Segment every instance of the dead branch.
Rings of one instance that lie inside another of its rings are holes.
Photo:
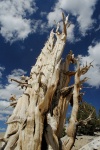
[[[86,120],[81,120],[77,122],[78,127],[80,125],[85,125],[91,120],[95,118],[92,118],[93,112],[94,112],[93,110],[91,114],[90,112],[90,116],[89,114],[88,118],[84,119]]]
[[[20,84],[17,86],[21,86],[22,88],[24,87],[28,88],[26,87],[32,88],[31,84],[25,83],[27,82],[22,82],[18,80],[14,79],[11,78],[11,81],[14,81]]]
[[[86,65],[81,68],[80,67],[79,75],[83,75],[87,73],[87,71],[91,68],[89,67],[93,67],[92,63],[91,65],[92,61],[91,64],[90,62],[88,66],[86,62]]]

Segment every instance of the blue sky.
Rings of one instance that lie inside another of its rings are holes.
[[[69,21],[71,24],[68,30],[68,35],[65,50],[62,57],[65,58],[66,54],[72,49],[75,55],[75,56],[80,55],[82,64],[93,61],[94,68],[91,68],[89,72],[85,75],[90,77],[91,79],[87,81],[86,86],[91,88],[83,88],[86,93],[83,99],[96,107],[97,111],[100,109],[100,49],[100,7],[100,0],[81,0],[83,1],[77,0],[58,0],[54,1],[50,0],[37,1],[33,0],[4,0],[0,2],[0,131],[4,131],[6,127],[5,122],[7,118],[11,113],[11,108],[4,110],[3,109],[9,105],[9,99],[11,94],[15,94],[18,98],[23,91],[19,91],[17,85],[9,80],[10,77],[17,78],[24,74],[29,75],[31,68],[35,63],[36,59],[41,51],[47,39],[52,28],[55,28],[55,22],[59,22],[62,27],[61,21],[62,17],[61,14],[62,10],[67,16],[69,13]]]

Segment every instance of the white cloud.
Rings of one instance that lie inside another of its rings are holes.
[[[100,30],[100,24],[96,30],[95,29],[96,32]]]
[[[42,12],[40,13],[41,17],[48,15],[47,14],[47,12]]]
[[[0,1],[0,24],[1,28],[0,32],[2,36],[7,40],[5,41],[13,41],[17,40],[24,39],[28,36],[28,34],[32,32],[32,30],[33,30],[31,25],[32,21],[31,20],[28,16],[35,12],[36,12],[37,8],[35,4],[34,0],[27,0],[29,1],[21,0],[22,1],[18,0],[12,0],[14,1],[7,0],[3,0],[5,1]]]
[[[0,84],[0,89],[3,88],[3,85]]]
[[[5,67],[1,67],[0,65],[0,71],[4,71],[5,69]]]
[[[87,63],[89,63],[93,61],[93,63],[92,63],[94,67],[94,68],[91,67],[89,71],[84,75],[90,78],[91,79],[87,81],[88,84],[92,86],[99,87],[100,85],[100,43],[96,43],[95,46],[89,46],[88,49],[88,55],[84,56],[80,56],[82,57],[81,61],[83,62],[81,63],[85,65],[87,61]]]
[[[62,14],[60,9],[56,8],[55,7],[54,11],[50,12],[47,16],[48,22],[49,27],[52,27],[54,25],[54,21],[58,22],[61,21],[62,17]]]
[[[27,73],[23,70],[21,69],[14,69],[11,73],[11,74],[7,76],[8,80],[8,84],[5,85],[3,89],[2,87],[0,90],[0,97],[1,99],[5,99],[8,100],[10,98],[11,94],[14,94],[18,97],[21,95],[22,91],[23,90],[19,90],[19,87],[17,87],[18,84],[14,82],[12,82],[11,83],[10,78],[19,79],[20,77],[21,76]]]
[[[40,34],[44,33],[45,32],[49,32],[47,31],[48,27],[45,21],[44,23],[42,20],[34,20],[35,24],[34,28],[34,32],[36,32],[36,31]]]
[[[9,98],[11,97],[11,93],[12,94],[16,95],[17,98],[20,97],[21,93],[22,95],[23,90],[19,90],[19,87],[17,86],[18,84],[14,82],[11,82],[9,78],[19,79],[19,77],[27,73],[25,72],[27,71],[25,71],[21,69],[14,69],[11,73],[11,74],[7,76],[8,80],[8,84],[7,84],[4,86],[1,85],[0,92],[0,113],[7,114],[11,114],[12,110],[10,107],[3,111],[3,109],[7,107],[8,105],[9,107]]]
[[[51,27],[54,24],[54,20],[60,21],[61,19],[61,11],[63,10],[67,13],[71,13],[75,18],[76,16],[76,21],[77,21],[79,26],[79,30],[80,30],[82,35],[85,35],[86,31],[91,28],[93,24],[96,21],[94,20],[93,20],[92,16],[94,11],[95,5],[97,1],[98,0],[73,0],[75,1],[71,0],[58,0],[54,7],[52,12],[49,13],[47,17],[49,26]]]
[[[73,24],[72,23],[68,29],[67,33],[67,37],[68,41],[73,42],[74,42],[75,38],[74,35],[74,31],[75,25]]]
[[[9,107],[9,103],[10,105],[9,101],[1,100],[0,101],[0,116],[3,116],[1,117],[0,117],[1,119],[0,120],[6,120],[8,118],[5,117],[4,119],[4,113],[6,115],[10,115],[12,112],[13,108]]]
[[[6,119],[6,117],[1,114],[0,115],[0,121],[5,121]]]
[[[2,73],[5,69],[5,67],[0,66],[0,78],[2,78]]]
[[[0,71],[0,79],[2,77],[2,73]]]
[[[17,87],[17,83],[11,82],[10,82],[3,87],[5,88],[0,89],[0,98],[3,99],[7,99],[8,100],[11,96],[11,94],[17,95],[18,98],[21,94],[22,92],[23,91],[19,90],[19,87]]]
[[[0,128],[0,132],[2,132],[3,131],[4,133],[6,129],[4,128]]]
[[[23,75],[27,73],[27,72],[21,69],[16,69],[12,70],[11,74],[7,76],[9,78],[7,79],[12,78],[18,78]]]

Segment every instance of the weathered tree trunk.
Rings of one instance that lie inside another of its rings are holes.
[[[63,14],[63,32],[59,31],[59,23],[57,26],[56,32],[52,31],[50,32],[50,36],[39,56],[36,63],[32,68],[29,77],[24,77],[23,75],[21,82],[14,79],[10,79],[19,83],[21,87],[25,87],[26,89],[22,96],[18,100],[14,105],[16,105],[12,114],[9,118],[7,122],[8,125],[6,133],[2,140],[4,143],[1,149],[8,150],[62,150],[66,150],[64,149],[70,150],[74,144],[76,131],[77,117],[78,108],[79,100],[79,93],[81,85],[84,81],[80,81],[80,76],[85,73],[89,69],[90,65],[84,67],[80,69],[80,67],[75,71],[70,72],[69,67],[70,63],[76,63],[77,61],[74,56],[71,50],[66,58],[65,62],[61,62],[61,56],[66,42],[67,34],[67,27],[69,26],[68,21],[68,17],[64,18]],[[67,136],[62,137],[63,127],[65,123],[66,115],[67,107],[68,109],[69,102],[73,104],[72,112],[67,132]],[[71,76],[75,76],[75,84],[68,87],[70,80]]]

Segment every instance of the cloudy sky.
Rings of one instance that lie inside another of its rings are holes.
[[[100,11],[99,7],[100,5],[100,1],[98,0],[55,0],[55,2],[52,0],[45,0],[41,1],[37,0],[1,0],[0,3],[0,131],[4,131],[6,127],[5,122],[7,118],[11,113],[11,108],[4,109],[9,105],[9,99],[12,94],[16,94],[17,97],[19,97],[23,91],[20,91],[16,84],[8,79],[12,77],[14,78],[18,78],[22,75],[29,75],[31,67],[35,64],[36,59],[41,51],[49,35],[50,30],[55,27],[55,22],[61,22],[62,17],[61,14],[62,10],[67,16],[69,13],[69,20],[71,24],[68,30],[68,35],[66,47],[62,57],[65,58],[66,54],[72,49],[75,55],[75,56],[80,55],[82,65],[92,61],[94,68],[91,68],[89,72],[85,75],[90,77],[85,86],[84,90],[86,93],[84,97],[84,100],[90,103],[96,107],[97,111],[100,109],[100,37]]]

